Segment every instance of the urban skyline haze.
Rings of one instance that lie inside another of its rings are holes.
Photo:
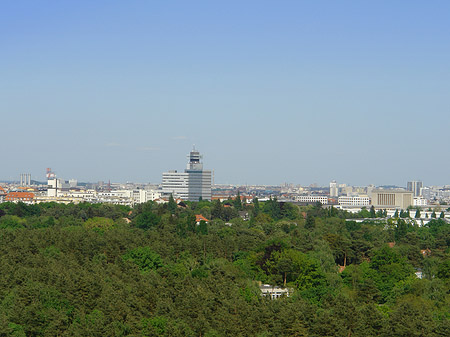
[[[161,183],[161,173],[171,169],[183,169],[193,143],[204,156],[205,169],[214,170],[216,183],[277,185],[286,182],[305,185],[315,183],[325,186],[332,180],[353,185],[406,185],[406,181],[421,180],[426,185],[449,184],[447,145],[450,139],[450,22],[448,18],[450,3],[446,1],[423,2],[289,1],[173,1],[163,2],[141,1],[116,2],[106,1],[16,1],[0,3],[1,74],[0,78],[1,154],[0,180],[18,180],[20,173],[32,173],[32,179],[45,181],[45,168],[50,167],[61,177],[89,181],[107,180]]]

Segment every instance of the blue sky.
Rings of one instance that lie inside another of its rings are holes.
[[[379,184],[406,185],[406,180],[421,179],[426,185],[450,183],[448,171],[450,160],[447,149],[450,139],[450,1],[438,1],[242,1],[17,1],[0,2],[0,131],[2,135],[0,179],[18,179],[20,172],[30,172],[35,179],[44,180],[45,168],[50,167],[61,177],[85,181],[110,180],[160,183],[162,171],[184,168],[187,154],[194,144],[204,154],[205,168],[214,169],[217,183],[255,184],[310,183],[328,184],[331,179],[354,185]]]

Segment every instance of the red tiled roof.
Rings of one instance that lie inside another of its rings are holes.
[[[423,256],[427,256],[431,255],[431,250],[429,249],[424,249],[426,250],[421,250],[421,252]]]
[[[208,222],[210,221],[203,216],[201,215],[196,215],[196,222],[199,222],[203,220],[203,221]]]
[[[31,200],[35,197],[34,193],[26,192],[10,192],[6,195],[5,200],[6,201],[27,200]]]

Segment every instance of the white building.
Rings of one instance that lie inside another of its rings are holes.
[[[333,197],[337,197],[339,193],[338,193],[339,191],[337,182],[334,179],[331,183],[330,181],[330,196]]]
[[[145,190],[139,189],[141,190],[134,190],[132,196],[133,202],[136,203],[144,203],[148,201],[153,201],[160,198],[161,197],[161,193],[157,191],[153,190]]]
[[[162,188],[163,194],[168,195],[172,194],[174,198],[180,198],[189,201],[197,201],[201,198],[204,200],[211,200],[211,171],[207,170],[203,170],[203,165],[201,161],[202,156],[194,148],[189,155],[189,160],[187,167],[183,173],[175,171],[171,171],[163,173],[162,182]]]
[[[75,179],[69,179],[69,188],[76,188],[78,184],[78,181]]]
[[[328,204],[328,198],[327,196],[311,195],[299,195],[301,196],[296,196],[296,201],[306,203],[315,203],[319,202],[322,204]]]
[[[413,206],[427,206],[428,202],[426,201],[428,200],[422,197],[414,197],[413,200]]]
[[[59,179],[55,177],[54,178],[48,179],[47,196],[50,197],[56,197],[61,194],[61,192],[64,183],[62,179]]]
[[[188,200],[189,191],[188,188],[188,183],[189,177],[188,173],[177,172],[176,169],[168,172],[164,172],[162,176],[162,189],[164,194],[172,194],[174,198],[180,198],[184,200]]]
[[[341,196],[338,198],[338,202],[340,206],[369,206],[370,204],[370,200],[369,196],[365,195],[352,195],[348,196]]]
[[[262,296],[267,296],[271,298],[272,299],[277,299],[283,296],[289,297],[290,296],[290,292],[289,288],[282,288],[277,286],[273,286],[268,284],[263,284],[259,286]]]

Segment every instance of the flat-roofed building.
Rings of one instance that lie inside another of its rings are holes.
[[[263,284],[259,286],[262,296],[266,296],[270,298],[271,299],[277,299],[283,296],[289,297],[292,291],[288,288],[284,288],[267,284]]]
[[[337,182],[334,179],[331,183],[330,181],[330,192],[329,192],[331,197],[337,197],[339,193],[338,193],[339,191]]]
[[[407,182],[407,189],[408,191],[412,191],[415,197],[420,196],[422,195],[421,190],[423,188],[423,184],[422,181],[409,181],[411,182]]]
[[[299,195],[301,196],[296,196],[296,201],[304,203],[315,203],[319,202],[324,205],[328,204],[328,198],[327,196],[313,195]]]
[[[341,196],[338,198],[338,202],[340,206],[369,206],[370,204],[370,197],[366,195],[351,195],[349,196]]]
[[[413,205],[413,192],[402,189],[374,189],[371,196],[372,204],[375,208],[390,209],[406,209]]]
[[[212,175],[210,170],[203,170],[203,164],[201,161],[202,156],[194,148],[189,155],[189,161],[184,172],[171,171],[163,173],[162,180],[162,191],[164,195],[168,195],[172,194],[174,198],[180,198],[189,201],[199,201],[200,198],[204,200],[211,200],[211,181]]]
[[[425,198],[418,196],[420,197],[414,197],[413,202],[413,206],[427,206],[428,204],[427,198],[426,200]]]

